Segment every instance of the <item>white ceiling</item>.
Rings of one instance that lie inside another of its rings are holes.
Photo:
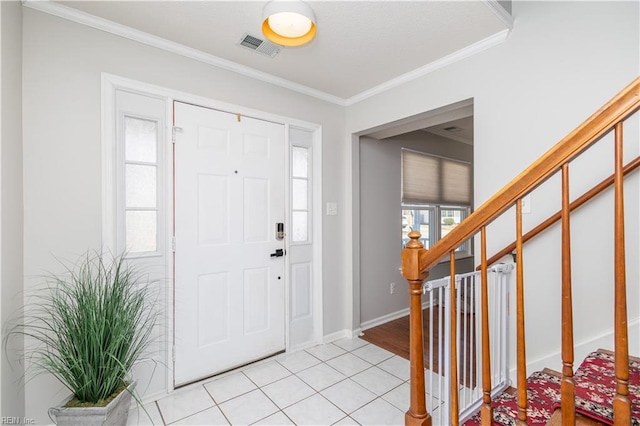
[[[166,41],[171,50],[180,52],[181,48],[191,56],[324,99],[345,105],[356,101],[503,41],[512,25],[511,17],[495,0],[453,1],[416,0],[411,1],[308,1],[315,12],[318,30],[315,38],[309,45],[293,48],[283,48],[273,59],[240,46],[239,42],[245,32],[262,38],[260,28],[263,8],[267,1],[76,1],[46,2],[26,0],[25,5],[113,32],[159,46]]]
[[[423,129],[424,131],[457,141],[471,145],[473,144],[474,127],[473,126],[473,116],[469,116],[449,121],[430,127]]]

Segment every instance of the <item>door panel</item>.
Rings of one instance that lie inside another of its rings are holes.
[[[284,221],[285,210],[284,201],[284,126],[214,110],[175,102],[175,125],[183,130],[177,133],[175,148],[175,366],[175,385],[185,384],[275,353],[285,349],[284,258],[269,256],[277,249],[284,249],[284,242],[275,239],[275,223]]]

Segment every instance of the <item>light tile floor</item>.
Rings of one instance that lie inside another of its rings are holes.
[[[178,390],[166,397],[144,406],[149,415],[137,407],[129,415],[129,425],[250,425],[403,425],[405,412],[409,403],[409,361],[360,339],[345,339],[328,344],[316,346],[303,351],[278,355]]]

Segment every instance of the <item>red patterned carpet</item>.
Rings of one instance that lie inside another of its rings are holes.
[[[550,408],[556,399],[560,398],[560,378],[543,372],[535,372],[527,379],[527,391],[528,399],[527,420],[529,425],[546,425],[550,418],[553,412]],[[514,425],[517,418],[517,397],[514,395],[503,393],[492,401],[494,413],[494,425]],[[463,424],[469,426],[478,426],[481,424],[479,414],[478,414]]]
[[[587,356],[575,373],[574,378],[576,386],[576,412],[607,424],[613,425],[613,416],[612,401],[615,394],[615,368],[613,354],[601,352],[594,352]],[[640,363],[631,360],[629,376],[629,396],[631,404],[632,425],[640,426]]]
[[[613,419],[612,400],[615,395],[615,378],[613,353],[598,351],[589,354],[575,372],[574,379],[576,386],[576,412],[595,420],[608,424],[613,426]],[[527,381],[528,404],[527,419],[529,425],[544,425],[549,421],[555,409],[560,407],[560,377],[542,372],[534,372]],[[516,396],[504,393],[493,400],[492,404],[494,408],[494,425],[515,425],[517,414]],[[629,397],[631,402],[632,420],[631,425],[640,426],[640,363],[631,359],[630,364]],[[480,417],[476,415],[467,421],[464,425],[473,426],[480,426]]]

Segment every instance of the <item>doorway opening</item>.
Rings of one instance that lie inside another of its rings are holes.
[[[354,286],[354,317],[366,341],[369,335],[384,334],[385,327],[392,329],[398,344],[390,346],[401,347],[400,341],[408,341],[408,298],[406,283],[399,270],[401,249],[406,241],[408,231],[415,230],[422,232],[421,240],[427,248],[445,235],[471,212],[473,207],[473,99],[463,101],[362,132],[357,137],[357,145],[354,149],[354,206]],[[456,270],[460,273],[473,271],[473,244],[469,241],[456,255]],[[449,264],[447,260],[431,270],[428,279],[436,279],[449,275]],[[425,310],[431,308],[425,296],[423,306]],[[410,174],[411,189],[403,178]],[[399,349],[396,354],[406,357]]]

